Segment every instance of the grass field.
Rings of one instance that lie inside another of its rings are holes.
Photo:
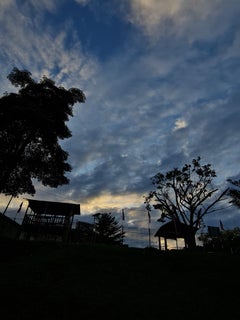
[[[121,247],[111,247],[100,245],[66,245],[58,243],[24,242],[0,242],[0,284],[1,292],[0,315],[2,320],[11,319],[40,319],[44,320],[53,319],[137,319],[217,319],[240,320],[240,279],[239,275],[240,267],[240,255],[228,255],[199,252],[194,253],[179,251],[160,252],[156,250]]]

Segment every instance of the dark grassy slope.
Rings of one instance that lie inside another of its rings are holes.
[[[111,319],[203,319],[218,318],[231,320],[240,319],[239,290],[240,281],[239,277],[240,263],[240,256],[198,253],[176,252],[162,253],[141,249],[87,245],[65,245],[53,243],[31,243],[18,242],[14,243],[0,243],[0,284],[1,292],[0,313],[1,319],[90,319],[100,318]]]

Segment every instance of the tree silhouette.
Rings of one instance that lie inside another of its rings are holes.
[[[208,233],[202,234],[199,238],[203,243],[204,246],[206,250],[213,251],[225,251],[233,253],[233,252],[238,253],[240,252],[240,228],[238,227],[233,228],[235,229],[229,230],[224,230],[220,232],[214,236]]]
[[[13,86],[20,87],[18,93],[6,93],[0,99],[0,192],[6,195],[11,195],[16,196],[23,193],[34,194],[35,190],[32,179],[38,180],[45,186],[55,187],[69,183],[69,179],[64,175],[71,170],[71,166],[67,163],[68,153],[62,150],[58,140],[71,137],[71,133],[65,123],[72,115],[72,108],[74,104],[78,102],[82,103],[86,100],[84,94],[80,89],[74,88],[67,90],[65,88],[56,86],[54,81],[44,76],[37,83],[31,76],[30,71],[14,68],[8,77]]]
[[[230,182],[233,186],[233,187],[229,189],[229,193],[228,193],[232,200],[229,202],[240,208],[240,180],[233,180],[229,179],[226,181]]]
[[[95,222],[94,224],[95,240],[95,241],[99,243],[112,244],[121,244],[126,233],[122,230],[122,226],[116,221],[115,217],[113,217],[111,213],[98,213],[94,215]]]
[[[190,226],[189,231],[185,240],[188,248],[192,248],[196,246],[195,236],[197,231],[204,216],[214,210],[214,205],[220,201],[227,192],[227,190],[225,190],[212,201],[209,199],[219,190],[212,187],[212,181],[216,174],[214,170],[212,170],[210,164],[202,165],[200,163],[200,156],[196,159],[193,159],[191,164],[186,164],[180,169],[176,168],[170,171],[165,174],[161,173],[157,173],[152,179],[155,190],[151,191],[145,198],[145,203],[147,210],[151,211],[152,208],[160,210],[161,214],[159,221],[164,222],[166,218],[175,222],[180,222],[186,225]],[[154,202],[153,206],[150,204]]]

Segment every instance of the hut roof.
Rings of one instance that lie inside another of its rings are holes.
[[[168,239],[185,238],[186,236],[192,228],[192,227],[178,221],[171,221],[167,223],[166,223],[160,227],[157,231],[154,236],[157,237],[163,237]]]
[[[80,215],[80,204],[76,204],[70,203],[61,202],[45,201],[41,200],[25,199],[29,202],[29,206],[32,211],[37,214],[55,215],[66,216]]]

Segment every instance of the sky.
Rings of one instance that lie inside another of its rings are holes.
[[[144,197],[153,188],[150,178],[158,172],[165,172],[182,166],[200,155],[203,164],[211,163],[217,174],[215,184],[221,190],[225,188],[228,178],[237,179],[240,175],[240,155],[239,151],[240,123],[239,107],[240,103],[240,0],[57,0],[0,0],[0,29],[1,94],[14,91],[6,76],[15,68],[29,70],[37,81],[44,75],[50,78],[67,89],[73,87],[82,89],[86,96],[86,103],[74,105],[74,115],[67,124],[72,133],[72,137],[61,142],[62,148],[70,154],[68,160],[73,169],[68,175],[71,184],[53,189],[44,187],[37,183],[34,199],[81,203],[81,221],[90,221],[95,212],[110,212],[120,219],[123,208],[126,218],[124,222],[128,243],[133,245],[148,246],[148,217],[144,205]],[[227,229],[240,225],[240,211],[232,207],[206,217],[206,224],[217,225],[220,218]],[[160,227],[158,212],[152,212],[151,235]],[[18,207],[21,197],[13,200],[9,208]],[[8,198],[1,196],[1,208],[6,206]],[[153,244],[157,240],[152,235]]]

